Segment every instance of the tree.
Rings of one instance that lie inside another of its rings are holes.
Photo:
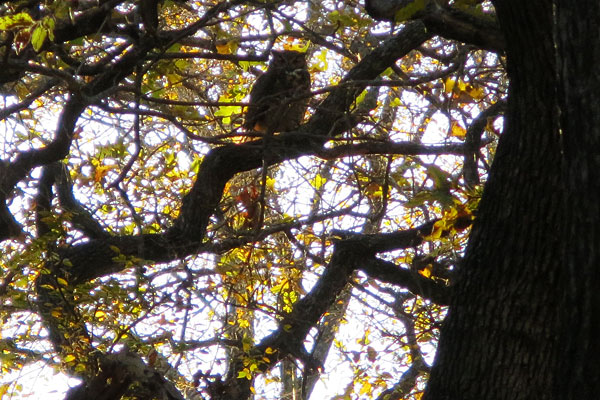
[[[66,399],[179,398],[245,399],[256,393],[265,398],[309,398],[319,379],[341,380],[329,397],[419,398],[422,394],[445,308],[452,296],[456,271],[496,146],[507,87],[504,65],[505,40],[489,3],[441,2],[433,9],[426,7],[391,29],[370,19],[356,2],[256,1],[22,1],[0,4],[3,158],[0,164],[1,314],[2,393],[20,393],[18,370],[40,364],[80,380],[64,395]],[[265,137],[241,128],[249,88],[266,65],[271,49],[306,51],[313,82],[307,117],[297,129]],[[454,340],[442,344],[438,376],[444,376],[444,357]],[[483,226],[491,211],[482,206],[477,226]],[[459,274],[466,276],[470,257]],[[453,338],[451,322],[445,337]]]
[[[599,351],[597,335],[599,325],[598,272],[599,251],[598,242],[598,146],[600,140],[597,109],[600,99],[597,91],[599,76],[595,63],[600,51],[598,32],[593,26],[600,14],[598,2],[527,2],[497,1],[495,5],[506,39],[507,67],[510,83],[505,128],[478,212],[464,261],[456,279],[450,310],[445,323],[426,399],[551,399],[596,398],[600,384]]]

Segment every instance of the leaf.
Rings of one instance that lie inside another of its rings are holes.
[[[31,41],[33,47],[36,52],[38,52],[41,48],[44,43],[47,36],[47,32],[46,29],[41,26],[37,26],[34,30],[32,34]]]
[[[423,204],[428,201],[433,201],[434,197],[430,191],[421,191],[414,196],[403,204],[405,206],[403,207],[411,208],[419,206]]]
[[[444,220],[438,220],[434,225],[434,227],[430,235],[428,235],[424,236],[424,239],[429,240],[433,240],[440,239],[443,233],[446,226],[446,224]]]
[[[244,368],[244,369],[238,372],[238,374],[237,378],[245,378],[249,380],[253,379],[252,378],[252,375],[250,371],[246,368]]]
[[[475,87],[471,85],[467,88],[467,93],[475,100],[480,100],[484,98],[485,96],[485,91],[483,87]]]
[[[315,54],[317,61],[317,62],[312,64],[311,66],[311,70],[316,71],[323,72],[327,70],[329,66],[328,55],[328,54],[327,50],[321,50],[321,51]]]
[[[238,47],[238,42],[235,40],[231,40],[225,43],[216,44],[216,48],[218,53],[221,54],[230,54],[235,53]]]
[[[467,130],[460,125],[457,121],[452,121],[451,125],[451,129],[450,132],[451,136],[460,138],[464,138],[466,135]]]
[[[399,9],[395,14],[394,18],[395,22],[402,22],[407,20],[411,18],[421,11],[423,11],[427,6],[430,0],[414,0],[409,2],[406,6]]]
[[[65,355],[64,362],[69,363],[75,360],[76,360],[76,356],[72,354],[68,354],[66,357]]]
[[[240,61],[239,64],[242,69],[247,72],[252,66],[262,65],[263,64],[262,62],[252,61]]]
[[[370,93],[366,90],[363,90],[357,97],[355,103],[357,105],[361,104],[365,99],[368,93]]]
[[[52,18],[45,18],[42,23],[36,26],[32,33],[31,42],[33,47],[36,52],[41,49],[45,41],[48,36],[52,41],[54,38],[54,29],[55,23]]]
[[[341,27],[347,26],[351,26],[355,24],[355,22],[354,18],[350,15],[344,13],[340,13],[340,12],[336,10],[329,13],[327,17],[333,24],[338,25]]]
[[[426,278],[430,278],[432,275],[432,264],[428,264],[422,269],[418,271],[418,273]],[[441,233],[441,230],[436,231],[440,233]]]
[[[20,28],[27,28],[31,26],[34,22],[30,15],[24,12],[22,12],[17,14],[0,17],[0,30],[10,30]]]
[[[114,168],[114,166],[110,166],[100,165],[102,166],[98,166],[95,170],[94,176],[94,180],[96,183],[100,183],[110,170]]]
[[[106,318],[106,314],[105,312],[101,310],[97,310],[94,315],[94,318],[99,319],[97,320],[102,321]]]
[[[235,106],[225,105],[219,107],[219,109],[215,112],[215,116],[225,117],[223,119],[223,123],[227,124],[231,122],[230,115],[236,115],[240,114],[242,110],[242,106]],[[225,95],[221,95],[218,102],[230,102],[235,99],[233,99]]]
[[[446,94],[449,94],[453,92],[454,87],[456,83],[456,79],[452,77],[450,77],[446,79],[444,83],[444,90]]]
[[[450,179],[449,181],[450,176],[447,172],[443,170],[439,167],[435,165],[431,164],[426,166],[429,177],[433,180],[435,189],[445,190],[449,190],[451,186]]]
[[[359,392],[359,395],[362,395],[373,392],[372,391],[372,385],[368,382],[364,382]]]
[[[321,175],[316,175],[311,181],[311,185],[316,189],[318,190],[319,189],[327,182],[327,179]]]

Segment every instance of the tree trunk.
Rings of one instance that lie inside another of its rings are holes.
[[[443,328],[436,359],[424,400],[562,399],[597,399],[600,392],[600,304],[600,204],[598,198],[600,191],[600,73],[595,61],[600,59],[600,3],[596,0],[533,1],[497,0],[495,5],[507,43],[507,65],[510,82],[509,97],[504,130],[471,236],[464,263],[459,271],[450,309]]]

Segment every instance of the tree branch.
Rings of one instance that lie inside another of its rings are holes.
[[[468,44],[472,44],[484,49],[501,53],[506,48],[506,44],[504,36],[497,23],[494,19],[495,15],[485,15],[479,16],[451,7],[436,7],[432,12],[428,13],[423,17],[423,21],[429,30],[433,33],[448,39],[457,40]]]
[[[449,299],[450,291],[448,287],[433,280],[423,277],[416,272],[404,269],[391,262],[372,257],[364,262],[359,269],[366,273],[370,277],[378,280],[382,282],[393,284],[409,290],[410,292],[440,305],[445,305],[449,304]]]

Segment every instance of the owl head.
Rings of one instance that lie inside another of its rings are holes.
[[[289,50],[271,50],[272,58],[270,62],[269,67],[281,69],[290,70],[302,69],[306,68],[306,62],[305,53]]]

